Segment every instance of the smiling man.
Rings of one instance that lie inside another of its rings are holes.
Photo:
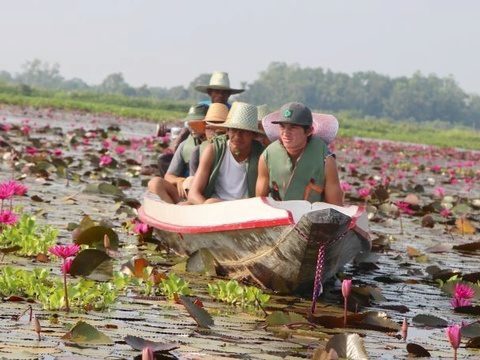
[[[227,128],[227,135],[213,138],[212,143],[207,146],[201,157],[199,166],[192,183],[188,196],[189,202],[193,204],[211,203],[226,200],[232,200],[255,196],[255,189],[258,171],[258,160],[263,150],[263,146],[253,139],[262,132],[258,127],[257,107],[246,103],[234,102],[225,122],[214,126]]]
[[[343,205],[343,194],[340,185],[335,158],[329,151],[324,141],[318,138],[312,137],[313,127],[312,128],[313,119],[311,110],[303,104],[293,101],[282,106],[277,117],[272,123],[280,126],[280,139],[275,141],[266,148],[259,160],[258,178],[256,186],[256,196],[263,196],[270,195],[278,200],[307,200],[311,202],[322,201],[337,205]]]

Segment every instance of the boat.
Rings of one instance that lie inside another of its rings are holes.
[[[282,294],[300,294],[311,293],[315,279],[321,279],[320,284],[333,276],[358,255],[369,251],[371,247],[366,214],[363,208],[355,206],[341,207],[321,202],[312,204],[307,201],[276,201],[271,198],[260,197],[198,205],[178,205],[166,203],[154,194],[147,192],[144,196],[143,203],[139,211],[139,219],[154,228],[156,233],[168,248],[181,255],[193,256],[206,249],[213,257],[217,273],[233,279],[250,279],[263,288],[268,288]]]

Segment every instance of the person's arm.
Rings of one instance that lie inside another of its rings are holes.
[[[178,195],[181,199],[186,197],[185,191],[183,189],[183,183],[186,178],[180,175],[184,175],[186,165],[181,155],[182,150],[185,143],[183,141],[179,146],[175,152],[167,171],[164,177],[166,181],[167,181],[173,185],[177,188]]]
[[[332,156],[328,156],[325,160],[325,191],[324,189],[325,202],[339,206],[343,206],[343,191],[341,190],[339,178],[335,158]]]
[[[269,192],[269,174],[267,166],[263,155],[261,155],[258,162],[258,175],[256,185],[256,196],[268,196]]]
[[[189,174],[190,176],[194,176],[198,168],[199,163],[200,159],[200,146],[196,146],[192,152],[190,159],[189,166]]]
[[[208,183],[209,178],[211,174],[215,153],[214,146],[211,144],[209,144],[202,154],[197,171],[192,182],[191,187],[188,193],[188,199],[190,203],[195,204],[200,204],[205,203],[206,199],[203,193]]]

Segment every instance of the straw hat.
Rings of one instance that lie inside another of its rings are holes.
[[[231,92],[231,94],[235,94],[240,93],[244,91],[244,89],[236,89],[230,88],[230,83],[228,73],[224,72],[214,72],[211,76],[210,81],[208,85],[199,85],[195,86],[195,90],[203,93],[207,93],[209,89],[223,90],[227,90]]]
[[[334,140],[339,128],[338,120],[333,115],[327,114],[311,113],[307,107],[301,104],[304,108],[298,105],[300,103],[290,103],[284,105],[280,110],[269,114],[262,119],[262,124],[267,136],[272,142],[276,140],[280,137],[280,128],[278,124],[285,123],[313,126],[312,136],[323,140],[328,144]]]
[[[225,122],[221,124],[213,124],[220,127],[235,129],[250,131],[257,133],[264,134],[264,132],[258,128],[258,115],[257,106],[241,102],[234,102],[232,105]]]
[[[225,104],[219,103],[212,103],[209,108],[204,119],[205,122],[214,124],[221,123],[225,122],[229,112],[228,108]]]

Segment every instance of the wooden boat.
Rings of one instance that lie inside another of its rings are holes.
[[[215,260],[217,269],[221,274],[237,279],[249,278],[260,285],[282,293],[302,293],[311,292],[315,277],[318,258],[323,282],[331,277],[361,252],[369,252],[371,245],[368,234],[367,219],[362,209],[355,206],[340,207],[324,203],[310,203],[306,201],[275,201],[270,198],[252,198],[211,204],[182,206],[165,203],[155,195],[147,192],[139,212],[140,219],[154,228],[160,237],[171,249],[180,254],[191,255],[202,249],[208,249]]]

